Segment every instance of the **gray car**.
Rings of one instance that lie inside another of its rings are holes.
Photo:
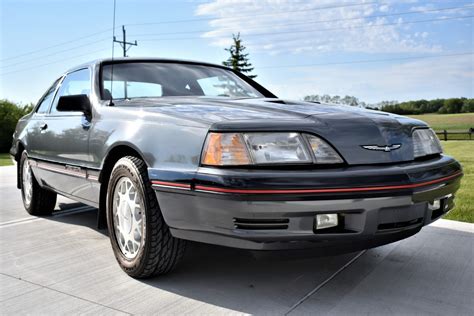
[[[349,251],[373,247],[409,237],[453,208],[454,196],[460,185],[462,170],[457,160],[445,155],[435,134],[424,122],[401,116],[347,106],[282,100],[246,76],[222,66],[190,61],[127,58],[99,60],[73,68],[57,79],[40,100],[33,111],[19,121],[13,137],[11,152],[17,162],[18,182],[26,211],[34,215],[50,215],[59,194],[98,208],[98,226],[108,226],[112,247],[118,262],[125,272],[134,277],[146,277],[170,272],[184,254],[185,240],[189,240],[252,250],[278,250],[290,254],[298,249],[313,248],[314,254],[326,251]]]

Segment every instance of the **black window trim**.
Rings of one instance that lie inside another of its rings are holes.
[[[48,114],[52,104],[54,100],[59,87],[64,77],[64,75],[62,75],[54,81],[52,85],[48,87],[48,88],[41,97],[35,106],[33,112],[35,116],[45,116]],[[53,93],[53,97],[47,109],[44,113],[38,113],[39,108],[41,104],[44,100],[46,98],[47,94],[53,86],[56,86],[55,89]]]
[[[84,68],[75,69],[62,75],[61,79],[55,92],[55,94],[47,112],[47,113],[44,114],[49,117],[56,117],[77,116],[82,116],[83,114],[84,113],[74,112],[56,112],[52,113],[51,111],[54,103],[61,87],[65,80],[69,75],[79,71],[86,70],[90,71],[89,72],[90,90],[92,94],[92,71],[90,67],[82,67]],[[89,98],[90,100],[90,96],[89,94]]]

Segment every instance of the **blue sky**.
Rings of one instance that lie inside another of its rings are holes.
[[[220,63],[228,57],[224,49],[229,45],[232,33],[240,32],[258,76],[257,81],[282,98],[300,99],[309,94],[353,95],[364,101],[372,103],[385,100],[429,99],[451,97],[474,97],[474,54],[474,38],[473,29],[474,1],[423,0],[379,1],[350,0],[342,1],[328,0],[300,1],[292,0],[233,1],[215,0],[205,1],[167,0],[117,0],[116,23],[116,36],[121,37],[121,25],[126,24],[128,40],[138,40],[138,47],[131,47],[129,56],[150,56],[199,60]],[[0,0],[0,97],[23,103],[36,102],[45,90],[62,72],[75,65],[92,59],[111,56],[113,0]],[[118,44],[115,48],[116,57],[122,54]]]

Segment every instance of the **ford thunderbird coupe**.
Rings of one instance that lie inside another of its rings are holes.
[[[412,236],[453,208],[455,194],[461,184],[462,168],[456,160],[444,154],[435,133],[425,122],[401,116],[348,106],[284,100],[277,97],[259,84],[238,72],[219,65],[189,61],[158,59],[125,58],[99,60],[73,68],[62,75],[47,90],[31,113],[20,119],[14,132],[11,154],[17,162],[18,184],[26,211],[33,215],[50,215],[54,210],[58,194],[97,208],[99,228],[107,226],[114,254],[121,268],[132,277],[142,278],[166,273],[172,270],[183,256],[186,240],[254,250],[286,252],[298,251],[321,252],[328,249],[347,251],[371,248]]]

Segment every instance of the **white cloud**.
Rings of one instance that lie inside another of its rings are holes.
[[[386,12],[390,11],[390,7],[391,6],[384,4],[380,6],[379,9],[380,12]]]
[[[370,18],[369,15],[378,15],[382,12],[394,11],[392,5],[399,2],[376,4],[369,2],[365,5],[351,6],[354,2],[350,0],[339,1],[331,0],[313,0],[309,1],[275,0],[247,1],[237,0],[215,0],[197,6],[196,15],[216,17],[208,23],[212,30],[204,33],[202,37],[209,39],[213,45],[224,47],[229,45],[229,39],[232,33],[241,32],[247,46],[252,48],[252,51],[267,51],[273,54],[289,52],[293,53],[306,52],[340,52],[385,53],[439,52],[441,47],[430,44],[427,37],[415,36],[410,24],[404,24],[404,20],[400,17],[386,17]],[[388,23],[397,23],[389,26],[379,26]],[[276,52],[273,43],[278,43],[278,49]],[[320,9],[320,8],[334,7],[330,9]],[[414,2],[409,0],[404,2]]]

